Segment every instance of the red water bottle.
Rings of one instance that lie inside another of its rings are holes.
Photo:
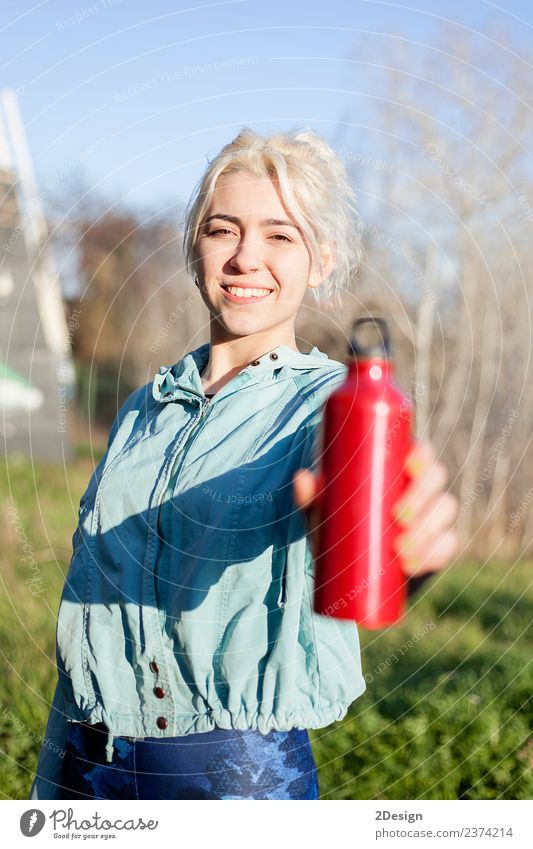
[[[392,380],[393,366],[389,332],[385,321],[375,316],[355,320],[350,339],[347,381],[327,398],[323,413],[319,475],[320,487],[319,507],[320,519],[315,567],[314,611],[318,613],[344,619],[353,619],[366,628],[379,628],[396,622],[405,611],[406,577],[393,547],[394,540],[400,529],[393,517],[392,510],[410,478],[404,467],[411,444],[413,403]],[[362,343],[371,332],[370,344]]]

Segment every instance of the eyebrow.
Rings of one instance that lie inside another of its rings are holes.
[[[260,221],[259,223],[261,227],[272,226],[288,226],[299,229],[296,225],[289,221],[284,219],[268,218]],[[238,224],[240,224],[240,219],[235,216],[224,214],[213,214],[206,219],[203,223],[204,225],[213,219],[219,219]]]

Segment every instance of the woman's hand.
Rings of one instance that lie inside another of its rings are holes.
[[[454,526],[458,513],[458,503],[456,497],[444,490],[448,477],[446,468],[438,459],[431,443],[426,440],[416,442],[406,462],[406,469],[411,479],[398,502],[394,505],[393,513],[402,529],[396,540],[397,551],[401,556],[406,575],[413,576],[444,569],[460,550],[460,538]],[[298,469],[293,478],[293,491],[296,505],[306,513],[313,548],[316,552],[319,517],[318,500],[319,476],[307,469]]]
[[[398,523],[403,529],[396,539],[396,550],[401,556],[405,572],[410,576],[418,575],[444,569],[460,550],[460,537],[454,525],[458,515],[458,503],[456,497],[444,489],[448,479],[447,469],[437,458],[436,452],[430,442],[426,440],[416,442],[406,462],[406,467],[411,479],[400,499],[393,507],[393,513]]]

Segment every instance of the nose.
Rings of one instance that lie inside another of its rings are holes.
[[[246,239],[241,239],[233,256],[229,261],[230,265],[235,269],[244,274],[256,271],[261,267],[260,248],[258,240]]]

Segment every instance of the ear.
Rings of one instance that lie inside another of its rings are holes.
[[[336,259],[335,250],[336,246],[335,242],[330,243],[320,243],[320,253],[322,268],[322,270],[318,269],[314,265],[309,277],[308,288],[315,288],[330,275],[334,268],[336,263]]]

